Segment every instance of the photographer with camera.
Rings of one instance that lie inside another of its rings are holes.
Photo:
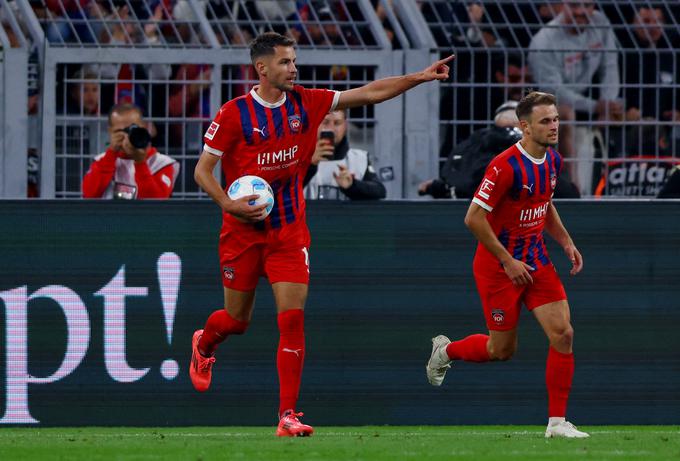
[[[331,199],[372,200],[385,198],[386,190],[384,186],[379,180],[370,162],[367,151],[350,147],[346,136],[348,125],[345,110],[337,110],[327,114],[319,127],[316,149],[314,153],[304,182],[305,186],[305,199]]]
[[[110,142],[108,149],[95,158],[83,180],[82,189],[84,198],[131,199],[167,198],[171,195],[175,181],[179,172],[179,163],[170,157],[160,153],[150,145],[151,137],[145,126],[140,108],[132,104],[116,104],[109,112],[108,127]]]

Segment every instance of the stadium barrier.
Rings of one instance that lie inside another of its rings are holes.
[[[230,338],[219,349],[212,389],[203,395],[193,391],[187,375],[191,335],[223,301],[216,250],[220,217],[215,206],[206,202],[133,203],[72,201],[0,202],[0,407],[0,424],[55,426],[104,425],[268,425],[274,422],[278,396],[275,357],[278,338],[271,289],[263,282],[259,287],[253,323],[246,335]],[[537,324],[525,311],[520,326],[520,347],[514,360],[504,363],[455,365],[442,388],[432,388],[425,379],[424,366],[430,352],[430,337],[441,332],[455,338],[483,330],[483,320],[471,273],[474,240],[462,224],[466,203],[443,202],[309,203],[309,222],[313,238],[311,254],[311,287],[306,316],[307,355],[299,405],[311,422],[318,425],[411,424],[542,424],[545,420],[544,364],[548,345]],[[679,423],[680,339],[675,331],[680,323],[680,270],[676,260],[680,250],[680,209],[677,202],[621,201],[558,202],[563,218],[585,258],[584,273],[570,278],[564,255],[551,243],[549,247],[569,294],[575,331],[576,370],[569,414],[579,424],[675,424]]]

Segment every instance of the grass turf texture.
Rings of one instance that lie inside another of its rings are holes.
[[[578,427],[592,434],[591,438],[583,440],[545,439],[543,435],[544,427],[534,426],[366,426],[362,427],[318,427],[314,436],[307,438],[278,438],[274,436],[275,427],[106,428],[0,428],[0,460],[46,460],[50,459],[81,460],[115,459],[120,460],[288,460],[363,460],[370,461],[459,459],[464,460],[572,460],[576,459],[603,460],[642,460],[646,461],[680,459],[680,426],[606,426]]]

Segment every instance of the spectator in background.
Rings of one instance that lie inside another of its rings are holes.
[[[664,33],[665,17],[661,8],[639,7],[630,21],[633,33],[621,37],[622,48],[631,52],[624,52],[623,68],[627,86],[624,90],[626,106],[626,120],[632,121],[647,117],[655,119],[680,121],[680,92],[672,88],[680,85],[680,65],[678,61],[680,55],[677,50],[680,40],[677,32],[671,31]]]
[[[519,121],[515,112],[518,100],[507,100],[496,109],[493,126],[476,131],[467,139],[459,144],[453,149],[441,171],[440,178],[426,181],[420,184],[418,191],[419,195],[430,195],[434,198],[471,198],[482,179],[489,162],[497,155],[515,144],[522,136],[519,126]],[[580,198],[579,192],[564,172],[557,178],[555,198]]]
[[[386,197],[386,190],[371,165],[367,151],[350,147],[347,135],[348,124],[345,110],[336,110],[326,115],[319,127],[316,149],[313,155],[309,169],[305,178],[305,199],[345,199],[360,200],[381,199]]]
[[[182,64],[175,67],[171,78],[172,82],[169,86],[168,116],[179,118],[207,118],[211,117],[210,100],[210,94],[212,71],[212,66],[207,64]],[[179,0],[173,8],[173,18],[177,21],[182,21],[180,32],[184,43],[193,44],[199,44],[199,38],[193,31],[194,23],[198,20],[189,4],[184,0]],[[189,143],[195,141],[200,134],[199,132],[194,133],[193,129],[197,128],[201,133],[204,129],[199,125],[191,126],[184,123],[179,124],[173,123],[168,126],[170,145],[180,147],[189,147]],[[202,8],[206,7],[205,1],[199,3]],[[192,149],[198,147],[191,145]]]
[[[39,18],[42,14],[46,29],[45,32],[47,40],[52,43],[70,43],[74,42],[91,43],[96,41],[93,25],[86,22],[90,19],[96,18],[99,7],[98,2],[91,0],[45,0],[44,3],[47,9],[44,10],[33,2],[32,7],[40,12]]]
[[[343,35],[343,32],[336,23],[336,19],[340,19],[337,14],[335,16],[330,8],[326,3],[310,2],[306,2],[298,9],[298,13],[301,23],[297,26],[290,29],[289,35],[301,45],[329,46],[338,45],[344,45],[346,41],[351,44],[351,41]]]
[[[475,130],[482,128],[492,118],[494,106],[488,102],[488,88],[472,86],[478,83],[492,82],[492,57],[501,50],[503,42],[491,25],[485,8],[481,2],[471,2],[466,5],[462,2],[422,2],[419,6],[426,21],[432,25],[432,33],[439,47],[444,48],[454,47],[456,56],[454,78],[459,85],[442,85],[440,91],[440,120],[446,121],[455,120],[462,123],[456,124],[454,134],[452,125],[448,125],[447,133],[439,152],[442,157],[448,155],[454,145],[466,138]],[[484,125],[475,124],[475,120],[482,120]]]
[[[565,162],[571,174],[583,192],[589,193],[592,180],[592,137],[578,135],[580,140],[590,141],[590,147],[581,142],[576,147],[574,120],[622,121],[623,117],[623,106],[619,100],[620,82],[618,63],[617,43],[609,22],[603,13],[596,10],[594,1],[570,1],[563,1],[562,12],[545,26],[532,38],[528,57],[529,65],[534,80],[542,90],[556,94],[559,103],[560,127],[560,150],[565,157],[579,160],[578,175],[573,163]]]
[[[62,77],[61,84],[66,86],[65,90],[61,89],[67,101],[59,101],[57,110],[59,114],[66,114],[71,116],[59,124],[59,136],[63,138],[71,153],[78,153],[85,158],[90,158],[105,149],[108,137],[106,123],[101,119],[101,115],[107,113],[114,103],[113,85],[108,84],[108,89],[101,83],[98,73],[93,70],[94,66],[78,66],[73,73],[73,66],[62,66],[60,70]],[[74,173],[73,188],[77,187],[80,177],[80,173]],[[65,141],[69,139],[76,140],[76,143]],[[67,74],[71,71],[71,75]]]
[[[394,29],[390,23],[387,10],[394,11],[393,0],[371,0],[372,5],[374,8],[377,16],[380,21],[386,35],[392,45],[393,49],[401,49],[401,45],[396,36]]]
[[[493,56],[492,65],[493,77],[496,83],[503,84],[499,87],[494,87],[492,94],[492,103],[492,107],[497,107],[504,101],[520,101],[524,93],[526,84],[531,81],[531,76],[528,64],[521,52],[507,51],[509,52],[498,52]]]
[[[459,109],[458,120],[464,120],[464,111],[473,111],[472,117],[476,120],[489,121],[498,115],[498,108],[507,101],[519,101],[527,84],[531,79],[526,60],[520,52],[513,52],[497,51],[492,54],[490,73],[489,77],[492,84],[490,88],[485,86],[468,91],[458,90],[459,100],[468,102],[460,102],[459,105],[467,104],[472,107],[468,109]],[[440,149],[440,158],[446,158],[451,153],[456,143],[453,132],[453,124],[447,124]],[[488,122],[483,126],[470,124],[475,131],[488,127]],[[442,97],[447,98],[446,105],[451,106],[451,90],[449,86],[449,94]],[[470,103],[470,96],[474,91],[474,104]],[[449,113],[453,110],[448,108]],[[459,135],[461,134],[459,125]]]
[[[149,93],[142,82],[148,79],[155,80],[168,80],[171,70],[169,65],[163,64],[134,65],[126,63],[113,63],[101,66],[99,71],[102,78],[116,80],[114,91],[114,103],[132,103],[145,108]],[[119,45],[125,45],[141,43],[152,46],[160,46],[160,41],[157,24],[163,17],[165,9],[159,4],[154,7],[153,14],[147,19],[143,29],[134,21],[127,5],[117,7],[107,14],[102,8],[98,10],[102,21],[106,22],[108,26],[102,30],[100,40],[102,44]]]
[[[68,114],[78,114],[86,116],[99,116],[101,106],[100,93],[100,84],[98,75],[90,70],[80,68],[73,76],[68,86],[68,99],[66,107]]]
[[[143,121],[141,109],[131,104],[118,104],[112,108],[109,114],[108,127],[110,144],[107,150],[95,158],[83,180],[82,189],[84,198],[150,199],[148,198],[166,199],[171,195],[179,170],[179,163],[170,157],[160,153],[150,145],[150,136]]]
[[[553,19],[560,13],[562,9],[562,5],[557,4],[550,2],[542,2],[537,8],[539,18],[542,23],[548,23]]]

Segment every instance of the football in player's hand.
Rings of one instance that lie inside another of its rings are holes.
[[[263,214],[262,219],[267,217],[273,208],[274,204],[274,195],[271,186],[263,179],[257,176],[251,175],[246,175],[235,180],[230,186],[227,192],[229,199],[234,200],[251,195],[259,195],[259,198],[249,201],[249,205],[262,205],[266,204],[265,214]]]

